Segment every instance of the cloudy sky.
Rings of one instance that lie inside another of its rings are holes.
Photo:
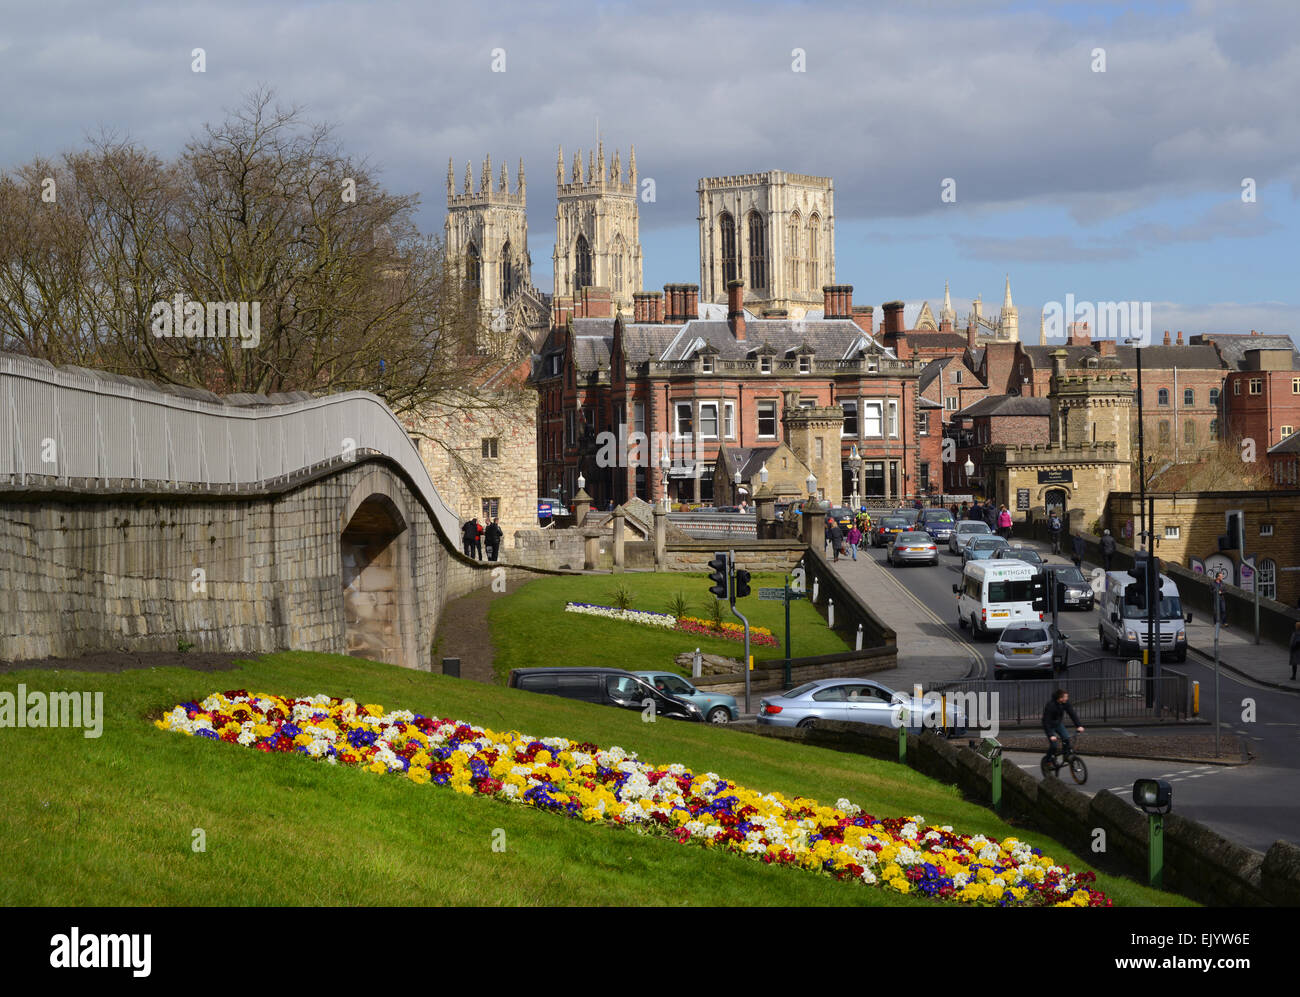
[[[378,166],[389,190],[422,194],[421,227],[442,232],[447,157],[479,170],[484,154],[526,163],[534,282],[550,291],[556,147],[587,149],[601,131],[608,155],[635,142],[640,173],[655,180],[656,200],[640,206],[646,287],[699,279],[696,182],[704,176],[776,169],[830,176],[835,184],[837,280],[854,285],[857,303],[940,301],[948,279],[959,315],[977,293],[995,314],[1009,272],[1024,337],[1036,342],[1038,310],[1051,301],[1150,301],[1156,330],[1296,333],[1300,267],[1300,6],[1295,0],[1090,3],[915,1],[908,3],[645,2],[287,2],[4,2],[0,3],[0,82],[7,106],[0,120],[0,169],[78,147],[103,128],[131,136],[166,157],[262,84],[336,129],[345,150]],[[206,72],[191,72],[192,49],[205,50]],[[944,178],[955,180],[956,202],[941,201]],[[493,72],[493,49],[504,49],[505,72]]]

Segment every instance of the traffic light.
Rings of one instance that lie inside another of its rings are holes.
[[[750,572],[743,569],[736,569],[734,577],[734,593],[733,600],[745,597],[750,594]]]
[[[716,552],[709,564],[710,571],[709,576],[713,584],[709,590],[717,598],[725,600],[729,598],[728,580],[729,568],[729,558],[726,552]]]
[[[1031,598],[1033,611],[1044,612],[1049,609],[1048,592],[1049,581],[1046,569],[1039,569],[1031,580]]]
[[[1142,609],[1146,608],[1148,588],[1148,563],[1144,556],[1138,556],[1131,572],[1134,582],[1128,585],[1125,590],[1124,597],[1125,604]]]

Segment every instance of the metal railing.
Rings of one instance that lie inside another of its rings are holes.
[[[82,489],[162,487],[221,490],[273,485],[331,465],[345,464],[368,454],[380,454],[394,461],[413,483],[453,543],[460,531],[457,516],[440,496],[407,431],[382,399],[365,391],[282,402],[256,399],[249,405],[191,397],[184,390],[168,390],[142,381],[79,368],[57,368],[27,357],[0,354],[0,487],[29,489],[53,480],[56,485]]]

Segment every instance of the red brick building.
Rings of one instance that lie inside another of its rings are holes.
[[[1202,342],[1216,350],[1226,368],[1226,374],[1220,406],[1224,438],[1231,440],[1254,439],[1261,455],[1300,428],[1300,355],[1290,337],[1285,335],[1261,335],[1254,332],[1248,335],[1220,335],[1193,337],[1193,342]]]
[[[533,378],[538,390],[538,494],[573,496],[580,473],[598,507],[635,496],[654,502],[666,494],[673,503],[714,503],[713,482],[720,448],[763,448],[784,441],[816,474],[818,493],[837,502],[855,490],[850,457],[857,447],[857,492],[887,504],[918,494],[922,487],[923,452],[937,454],[930,410],[920,406],[917,387],[925,363],[900,357],[873,335],[873,308],[853,305],[851,285],[825,286],[823,317],[791,322],[779,311],[757,317],[742,307],[743,284],[731,284],[726,318],[701,318],[697,284],[673,284],[658,292],[635,293],[633,316],[612,315],[607,290],[588,287],[578,300],[556,298],[553,328],[535,361]],[[902,308],[885,305],[886,325],[895,335],[902,330]]]
[[[955,413],[951,423],[950,434],[956,443],[956,459],[945,466],[945,491],[989,494],[983,459],[986,445],[1045,444],[1051,437],[1051,405],[1047,398],[1000,394],[986,396]],[[967,477],[965,465],[968,458],[974,466],[974,472]]]

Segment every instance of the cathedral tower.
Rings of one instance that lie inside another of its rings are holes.
[[[1018,309],[1013,305],[1009,281],[1009,275],[1007,275],[1003,303],[999,323],[997,338],[1001,340],[1019,341],[1018,329]]]
[[[507,305],[518,291],[531,287],[531,261],[527,244],[526,194],[524,168],[520,159],[515,192],[509,192],[506,167],[503,162],[494,188],[490,157],[485,157],[477,188],[472,190],[472,171],[467,162],[461,192],[456,192],[453,165],[449,158],[447,180],[447,216],[445,226],[445,243],[449,257],[459,261],[465,281],[478,287],[480,304],[489,312]]]
[[[556,238],[553,260],[555,297],[579,294],[584,286],[609,287],[614,309],[631,315],[633,294],[642,290],[642,257],[640,243],[635,149],[631,146],[626,176],[617,150],[611,164],[607,164],[601,141],[596,152],[589,151],[585,171],[580,153],[574,155],[571,174],[566,182],[563,149],[558,150],[556,174],[557,191]]]
[[[701,179],[699,183],[700,280],[701,300],[720,304],[727,300],[727,284],[735,278],[744,281],[745,305],[756,311],[766,308],[787,310],[791,318],[802,318],[807,309],[823,307],[823,286],[835,283],[833,184],[832,179],[777,171]]]

